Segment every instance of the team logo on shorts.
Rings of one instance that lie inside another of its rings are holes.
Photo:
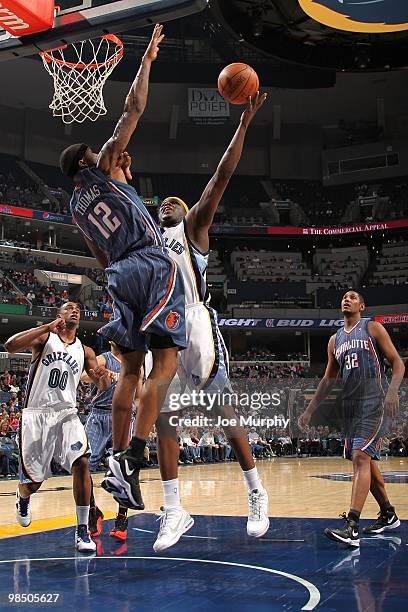
[[[179,327],[181,318],[180,314],[174,311],[170,311],[170,312],[167,316],[165,322],[166,326],[170,331],[174,331]]]
[[[299,0],[300,5],[304,12],[315,20],[336,29],[356,32],[379,33],[400,31],[408,29],[408,4],[406,0]]]
[[[79,451],[82,447],[83,446],[82,442],[79,441],[71,445],[71,450],[74,451]]]

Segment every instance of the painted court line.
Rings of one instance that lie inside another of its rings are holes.
[[[217,537],[209,536],[188,535],[182,535],[181,537],[191,538],[200,539],[208,539],[215,540],[219,539]],[[132,530],[148,533],[153,534],[157,533],[156,532],[152,530],[150,530],[139,528],[133,527]]]
[[[272,574],[278,575],[298,583],[308,591],[309,597],[308,601],[300,610],[313,610],[319,604],[320,598],[320,593],[316,586],[310,582],[296,575],[266,567],[232,562],[204,559],[149,556],[122,556],[118,557],[110,556],[93,556],[89,557],[96,560],[103,559],[115,560],[119,559],[140,560],[169,561],[175,561],[228,566],[254,570]],[[40,562],[76,560],[79,558],[87,558],[82,556],[74,557],[62,557],[40,558],[26,559],[0,560],[0,564],[5,564],[32,561],[35,562]]]

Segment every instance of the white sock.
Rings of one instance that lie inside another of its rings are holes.
[[[78,525],[88,525],[89,513],[90,507],[89,505],[87,506],[76,506],[77,522]]]
[[[164,506],[167,508],[172,508],[181,507],[181,504],[179,488],[179,478],[166,481],[162,481],[163,492],[164,496]]]
[[[248,490],[251,491],[256,489],[260,492],[263,488],[258,472],[257,468],[255,467],[247,471],[243,471],[243,474],[248,487]]]

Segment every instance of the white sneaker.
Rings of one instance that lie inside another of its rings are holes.
[[[27,527],[30,525],[32,518],[30,507],[30,497],[26,498],[22,498],[17,487],[16,494],[16,518],[19,524],[23,527]]]
[[[260,490],[256,489],[248,492],[248,498],[249,514],[247,522],[247,535],[254,537],[261,537],[267,532],[270,522],[268,516],[268,495],[265,489]]]
[[[80,552],[96,552],[96,543],[91,539],[87,525],[78,525],[76,529],[75,536],[75,548]]]
[[[160,552],[172,546],[178,542],[181,536],[189,530],[194,524],[194,519],[181,507],[174,508],[161,508],[161,514],[159,515],[160,527],[158,535],[153,547],[155,552]]]

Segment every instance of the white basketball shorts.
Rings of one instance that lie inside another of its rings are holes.
[[[19,439],[20,467],[20,483],[41,482],[52,476],[51,467],[52,458],[66,470],[70,471],[75,460],[84,455],[91,455],[85,430],[77,414],[76,408],[70,407],[61,407],[43,408],[28,407],[23,410],[20,426]]]
[[[171,412],[182,408],[184,406],[178,406],[177,401],[170,401],[170,396],[174,399],[177,394],[187,393],[194,390],[212,393],[230,391],[228,354],[222,336],[218,327],[216,310],[201,303],[186,306],[186,332],[187,348],[178,353],[178,366],[177,373],[171,384],[161,412]],[[146,376],[150,373],[152,366],[152,357],[150,351],[145,359]]]

